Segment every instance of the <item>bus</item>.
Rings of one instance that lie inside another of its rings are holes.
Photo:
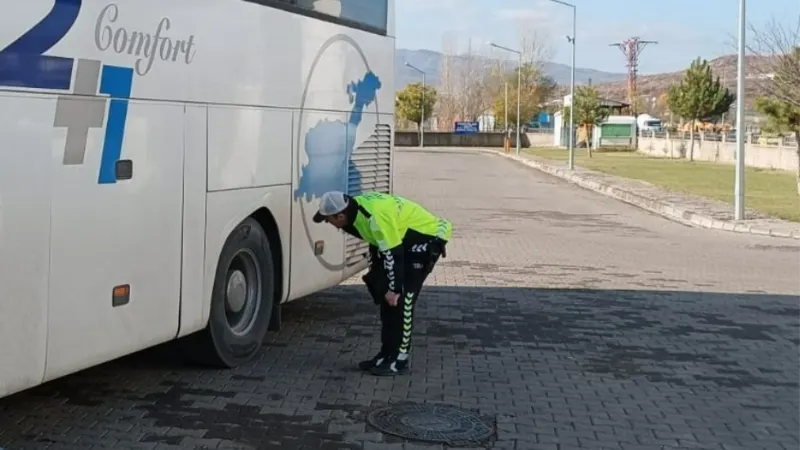
[[[0,397],[175,339],[195,361],[228,369],[249,361],[258,352],[268,331],[280,329],[282,304],[336,285],[365,269],[368,259],[367,245],[312,219],[320,195],[327,190],[392,192],[395,50],[392,0],[4,0],[0,4],[0,213]]]

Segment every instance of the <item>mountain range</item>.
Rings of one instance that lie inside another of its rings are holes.
[[[444,57],[442,53],[430,50],[419,50],[397,49],[395,54],[396,74],[396,89],[401,90],[407,85],[421,80],[420,74],[405,65],[406,61],[426,73],[426,81],[429,85],[438,86]],[[598,88],[599,94],[605,98],[626,102],[627,97],[627,74],[606,72],[587,68],[576,68],[575,77],[576,84],[585,84],[590,82]],[[654,99],[666,93],[670,85],[679,81],[686,69],[667,73],[640,74],[637,83],[637,92],[639,96]],[[736,55],[727,55],[708,60],[709,65],[715,76],[719,76],[724,86],[734,92],[736,87],[736,71],[737,59]],[[560,86],[561,93],[567,94],[570,80],[570,66],[551,62],[546,62],[542,64],[544,73],[554,79]],[[773,57],[749,55],[746,59],[746,69],[749,74],[748,80],[769,73],[774,64]],[[747,81],[746,86],[746,106],[751,107],[753,102],[759,95],[763,95],[763,84],[756,81]],[[503,66],[512,71],[516,66],[516,61],[505,61]],[[686,67],[692,62],[687,60]],[[459,65],[458,59],[454,64]],[[465,63],[463,58],[460,63]]]
[[[405,66],[406,62],[418,68],[426,73],[426,83],[433,86],[439,85],[442,63],[444,57],[442,53],[430,50],[420,50],[396,49],[395,56],[396,72],[395,77],[397,90],[401,90],[408,84],[421,81],[421,75],[412,69]],[[575,84],[584,84],[590,81],[594,84],[604,84],[623,80],[627,77],[625,73],[613,73],[585,68],[575,68]],[[566,85],[570,83],[570,65],[548,62],[544,62],[543,67],[544,74],[554,79],[557,84]],[[509,69],[516,68],[516,63],[508,60],[505,64]]]

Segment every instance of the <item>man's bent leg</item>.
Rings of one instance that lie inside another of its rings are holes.
[[[374,375],[393,375],[404,372],[408,369],[415,306],[424,282],[436,261],[431,258],[415,258],[406,269],[406,284],[396,307],[391,307],[392,326],[390,330],[393,354],[372,370]]]
[[[382,363],[386,357],[393,355],[393,350],[396,346],[392,341],[392,331],[394,324],[392,318],[392,309],[384,300],[379,307],[380,311],[381,333],[381,349],[377,355],[370,359],[358,362],[358,366],[360,370],[369,370]]]
[[[357,364],[360,370],[369,370],[382,362],[385,358],[391,354],[392,344],[390,340],[392,322],[390,317],[391,313],[385,299],[385,294],[388,288],[388,284],[384,270],[383,265],[371,258],[369,271],[362,279],[366,285],[367,289],[375,304],[379,306],[381,326],[381,349],[379,353],[368,360],[361,361]]]

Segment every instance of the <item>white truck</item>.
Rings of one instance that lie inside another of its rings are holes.
[[[661,120],[655,117],[651,116],[647,114],[640,114],[637,118],[637,126],[640,132],[643,131],[662,131],[662,124]]]

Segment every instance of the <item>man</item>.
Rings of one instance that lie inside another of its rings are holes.
[[[381,193],[368,193],[350,196],[338,191],[329,191],[321,197],[318,211],[312,219],[317,223],[324,221],[368,243],[370,250],[370,269],[363,279],[376,304],[380,302],[381,314],[381,351],[373,358],[359,363],[359,368],[375,375],[394,375],[406,372],[408,368],[414,306],[423,284],[440,256],[446,257],[445,247],[451,236],[453,224],[434,215],[418,204],[399,196]]]

